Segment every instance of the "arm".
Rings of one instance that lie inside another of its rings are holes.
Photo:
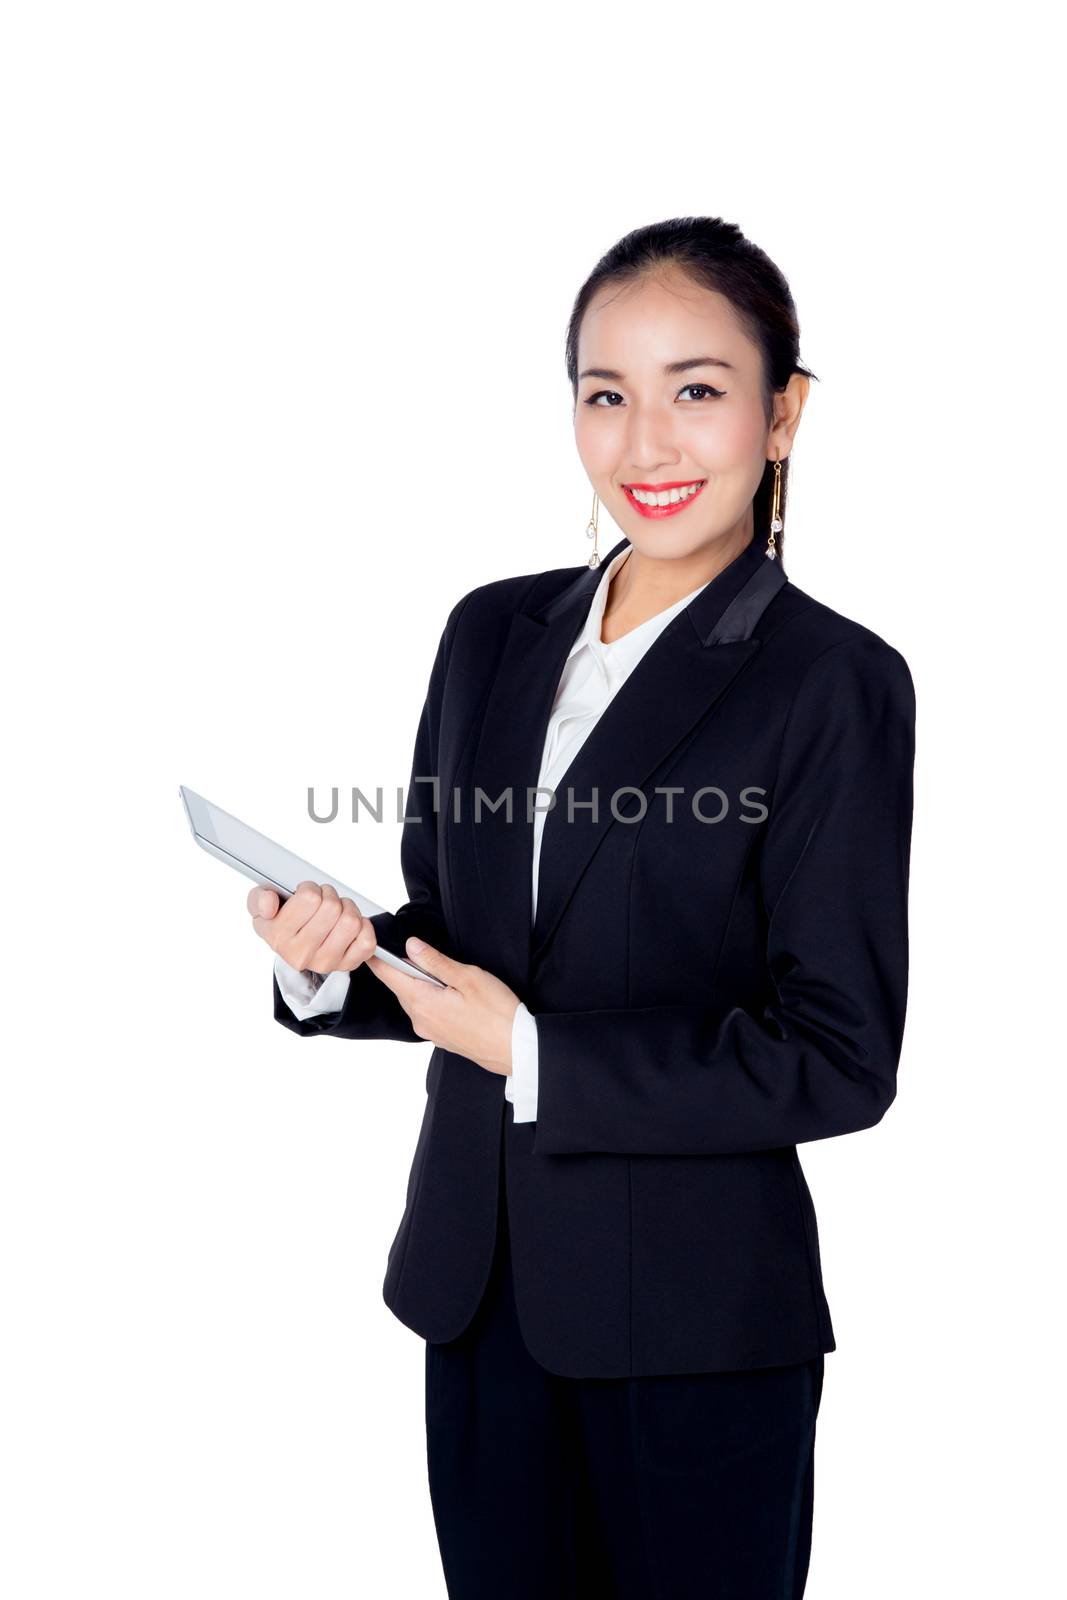
[[[394,913],[386,911],[371,917],[380,944],[403,958],[406,938],[414,933],[447,954],[453,954],[440,901],[437,866],[437,817],[433,807],[435,785],[414,781],[439,775],[438,756],[440,717],[452,640],[469,593],[456,604],[449,616],[438,647],[416,737],[401,840],[401,867],[409,900]],[[310,1007],[311,1014],[301,1018],[286,1001],[279,986],[277,971],[273,973],[274,1019],[301,1036],[319,1034],[348,1039],[383,1039],[422,1043],[395,995],[365,963],[349,974],[341,1008],[323,1014]],[[339,981],[341,974],[330,974],[327,982]]]
[[[537,1014],[539,1092],[535,1154],[601,1152],[662,1155],[751,1152],[847,1133],[877,1124],[893,1099],[905,1017],[908,959],[907,901],[912,810],[915,698],[905,658],[879,639],[861,638],[832,645],[809,664],[786,721],[774,794],[761,842],[760,875],[767,920],[767,961],[774,997],[758,1017],[736,1006],[680,1005]]]

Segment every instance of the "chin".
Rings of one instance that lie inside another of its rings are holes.
[[[643,522],[638,529],[624,529],[625,535],[631,545],[643,555],[675,559],[687,557],[706,548],[722,536],[721,531],[698,528],[681,529],[672,527],[669,521],[660,524]]]

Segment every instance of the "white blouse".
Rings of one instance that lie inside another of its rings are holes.
[[[627,544],[603,570],[584,626],[568,653],[552,708],[543,749],[538,788],[554,790],[616,692],[663,629],[707,584],[703,584],[610,644],[601,639],[602,622],[611,581],[633,548]],[[505,1082],[505,1096],[513,1105],[515,1122],[536,1121],[538,1041],[534,1017],[520,1001],[512,1026],[512,1072]],[[276,955],[275,972],[283,999],[299,1020],[340,1011],[350,982],[347,972],[330,973],[319,986],[317,975],[298,972]],[[536,915],[539,860],[546,810],[540,808],[543,797],[539,796],[533,826],[532,916]]]

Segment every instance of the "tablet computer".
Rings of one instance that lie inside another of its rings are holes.
[[[302,880],[331,885],[340,897],[350,897],[363,916],[372,917],[386,909],[281,846],[186,786],[180,785],[179,790],[195,841],[205,850],[262,886],[275,889],[284,902]],[[442,987],[446,985],[409,959],[395,955],[379,944],[373,953],[396,969]]]

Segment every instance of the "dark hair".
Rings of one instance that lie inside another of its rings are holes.
[[[748,240],[737,226],[718,217],[679,217],[635,229],[623,237],[600,259],[578,293],[567,329],[566,364],[574,398],[577,403],[579,333],[584,314],[594,294],[607,285],[629,282],[673,266],[682,270],[697,284],[727,297],[747,334],[761,351],[764,411],[769,426],[773,415],[773,393],[784,389],[793,372],[818,380],[799,360],[799,328],[795,305],[785,276],[760,248]],[[769,460],[753,500],[756,539],[769,532],[775,464]],[[789,469],[789,457],[782,461],[780,511],[784,521]],[[775,536],[780,560],[783,553],[784,533]]]

